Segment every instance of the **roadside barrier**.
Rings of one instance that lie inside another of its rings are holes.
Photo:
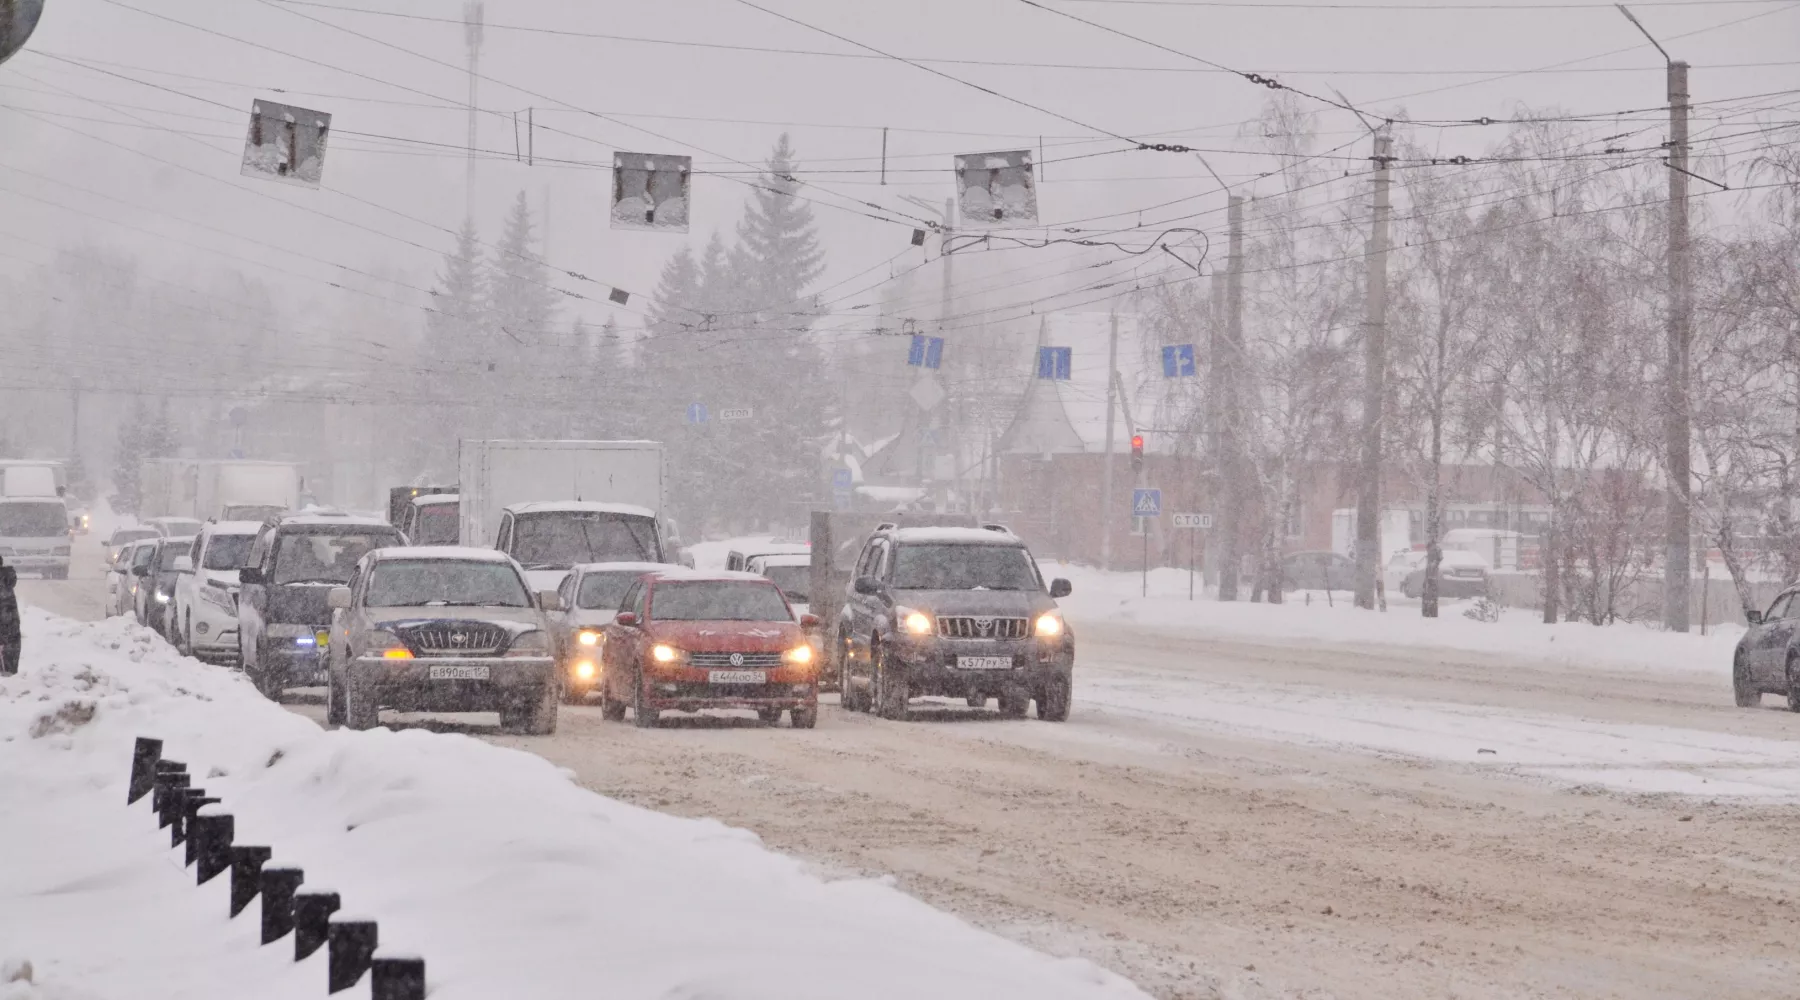
[[[294,933],[294,961],[304,960],[323,947],[327,952],[327,993],[334,994],[353,987],[369,974],[373,1000],[425,1000],[425,959],[414,955],[378,954],[379,933],[376,920],[342,915],[339,893],[322,889],[304,889],[304,871],[297,867],[269,864],[274,854],[268,846],[235,844],[235,816],[220,810],[222,800],[192,786],[185,763],[162,759],[163,741],[139,737],[133,751],[127,805],[133,805],[148,794],[160,828],[170,828],[171,847],[183,846],[186,865],[195,868],[197,885],[230,873],[230,918],[235,918],[261,896],[261,942],[266,945]]]

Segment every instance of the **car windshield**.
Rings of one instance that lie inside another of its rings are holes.
[[[17,502],[0,504],[0,537],[42,538],[66,535],[69,529],[67,510],[60,501],[44,502]]]
[[[790,601],[796,603],[809,603],[808,592],[810,584],[810,566],[770,566],[763,569],[762,574],[774,581]]]
[[[116,529],[107,543],[111,546],[121,546],[133,541],[156,537],[157,533],[152,529],[144,528]]]
[[[395,544],[395,536],[385,532],[342,531],[338,532],[286,532],[277,539],[273,571],[269,582],[273,584],[316,583],[344,584],[348,582],[358,561],[370,550]]]
[[[210,570],[230,570],[241,569],[245,564],[245,559],[254,540],[254,535],[214,535],[207,545],[204,557],[204,568]]]
[[[658,561],[654,518],[596,512],[548,512],[518,516],[515,520],[511,554],[528,569],[567,569],[578,563],[618,561]]]
[[[176,539],[160,547],[158,559],[158,566],[161,571],[172,571],[175,567],[175,560],[182,556],[191,554],[192,539]]]
[[[710,581],[666,582],[656,584],[651,597],[650,616],[654,620],[707,621],[791,621],[792,616],[778,589],[768,584],[746,581]]]
[[[464,606],[521,608],[531,606],[525,586],[511,566],[503,562],[435,559],[382,559],[376,563],[368,582],[364,604],[370,607]]]
[[[617,610],[621,605],[622,599],[632,583],[644,574],[641,570],[591,572],[583,576],[577,596],[578,608],[592,610]]]
[[[459,507],[455,504],[439,504],[420,507],[414,522],[411,540],[414,545],[455,545],[459,540]]]
[[[131,566],[136,567],[150,565],[156,554],[156,547],[152,545],[142,545],[134,551]]]
[[[1005,590],[1014,591],[1042,589],[1042,585],[1026,549],[1013,545],[971,544],[901,544],[896,550],[892,582],[893,588],[907,590]]]

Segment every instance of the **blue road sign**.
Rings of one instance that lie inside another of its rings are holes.
[[[705,424],[708,420],[708,411],[705,404],[696,402],[689,405],[686,411],[687,422],[691,424]]]
[[[1162,348],[1163,373],[1166,378],[1191,377],[1197,375],[1195,355],[1195,348],[1193,344],[1170,345]]]
[[[833,495],[834,508],[841,511],[846,511],[851,509],[852,505],[852,495],[850,490],[834,490]]]
[[[228,453],[228,459],[233,460],[243,460],[245,457],[244,453],[241,449],[233,448]]]
[[[832,482],[834,490],[849,492],[853,486],[853,476],[851,470],[847,468],[840,468],[833,471]]]
[[[1161,503],[1162,497],[1160,488],[1138,488],[1133,490],[1132,505],[1132,516],[1142,518],[1159,517],[1161,512]]]
[[[1072,373],[1072,347],[1040,347],[1038,353],[1038,362],[1037,377],[1041,379],[1070,380]]]
[[[933,369],[940,368],[944,342],[943,338],[920,335],[912,335],[909,349],[908,365]]]

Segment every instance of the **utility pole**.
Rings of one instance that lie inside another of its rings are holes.
[[[1225,337],[1224,328],[1227,275],[1224,270],[1214,267],[1211,276],[1210,302],[1211,310],[1206,357],[1208,361],[1203,396],[1203,414],[1205,433],[1205,459],[1210,470],[1211,486],[1204,491],[1208,506],[1195,509],[1216,511],[1225,477],[1221,459],[1221,408],[1219,399],[1224,371],[1221,358]],[[1216,586],[1218,582],[1219,555],[1209,533],[1203,569],[1203,583]]]
[[[480,0],[466,0],[464,7],[465,40],[467,48],[469,87],[466,180],[466,219],[472,221],[475,209],[476,151],[478,136],[478,112],[477,108],[479,55],[484,33],[484,3]]]
[[[1100,502],[1100,517],[1102,528],[1101,569],[1111,571],[1111,527],[1116,514],[1113,508],[1114,458],[1116,396],[1115,385],[1118,331],[1118,316],[1115,308],[1110,318],[1110,326],[1107,371],[1106,406],[1102,495]]]
[[[1243,197],[1233,196],[1229,199],[1228,222],[1229,231],[1225,310],[1225,338],[1216,363],[1221,366],[1219,381],[1221,388],[1219,436],[1220,469],[1223,486],[1219,524],[1220,549],[1217,598],[1221,601],[1237,600],[1241,518],[1243,503],[1241,450],[1238,432],[1241,418],[1239,397],[1243,352],[1242,291],[1243,267]]]
[[[1375,134],[1373,158],[1377,166],[1374,181],[1374,212],[1366,262],[1365,331],[1365,380],[1362,422],[1363,433],[1354,558],[1355,574],[1354,602],[1358,608],[1375,609],[1376,576],[1380,567],[1381,484],[1383,413],[1385,402],[1387,262],[1390,198],[1391,137],[1385,129]]]

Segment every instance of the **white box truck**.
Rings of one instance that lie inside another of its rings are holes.
[[[460,446],[460,540],[463,545],[499,548],[524,565],[536,590],[554,589],[573,564],[606,561],[666,562],[672,557],[666,552],[661,517],[664,505],[664,446],[648,441],[463,440]]]
[[[51,579],[67,579],[72,541],[68,510],[62,495],[66,487],[66,471],[60,463],[45,461],[8,460],[0,463],[0,553],[7,565],[21,571],[34,572]]]
[[[300,470],[296,463],[241,460],[213,460],[168,458],[145,461],[141,474],[142,499],[140,517],[180,517],[197,519],[256,520],[299,506]]]

